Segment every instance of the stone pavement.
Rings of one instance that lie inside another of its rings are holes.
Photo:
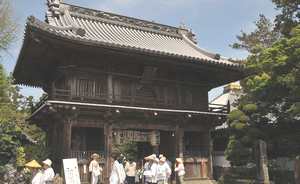
[[[217,184],[217,182],[213,180],[188,180],[190,181],[185,181],[185,184]]]

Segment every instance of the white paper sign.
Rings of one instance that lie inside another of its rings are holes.
[[[65,179],[65,183],[68,184],[81,184],[80,179],[79,173],[77,159],[75,158],[71,158],[73,159],[63,159],[64,173]]]

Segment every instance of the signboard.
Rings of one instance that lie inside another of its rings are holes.
[[[152,146],[158,146],[160,143],[160,135],[159,131],[153,131],[149,133],[149,141]]]
[[[120,145],[121,144],[132,142],[151,142],[149,143],[154,146],[160,144],[160,135],[159,131],[144,132],[142,131],[123,130],[122,130],[117,130],[119,131],[114,132],[115,138],[115,143]]]
[[[63,159],[64,174],[65,178],[65,183],[68,184],[81,184],[80,179],[77,160],[76,158],[72,158],[70,159]]]

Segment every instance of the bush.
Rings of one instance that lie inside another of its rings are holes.
[[[294,172],[292,171],[285,170],[281,170],[276,168],[269,167],[269,173],[270,179],[272,182],[273,180],[275,184],[295,184]]]
[[[220,184],[253,184],[255,183],[256,169],[255,167],[251,168],[249,168],[242,166],[238,166],[240,167],[234,167],[230,168],[225,172],[223,176],[221,176],[218,182]]]

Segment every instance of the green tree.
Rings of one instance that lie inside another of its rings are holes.
[[[263,14],[260,14],[258,20],[254,22],[256,27],[256,28],[253,32],[249,33],[247,33],[243,31],[241,31],[241,35],[237,36],[238,41],[231,45],[232,48],[236,49],[240,49],[248,51],[248,52],[253,54],[258,53],[261,49],[270,47],[280,36],[279,32],[278,31],[274,29],[274,26],[270,19],[266,18]]]
[[[16,31],[17,27],[15,23],[12,19],[11,12],[11,8],[8,0],[0,0],[0,53],[7,50],[9,46],[12,42],[16,35]]]
[[[280,12],[276,17],[275,21],[276,25],[276,29],[278,30],[282,33],[287,36],[290,35],[292,29],[299,24],[300,18],[300,8],[299,3],[300,5],[300,0],[272,0],[276,7]]]
[[[0,171],[2,166],[8,163],[12,163],[16,166],[22,166],[26,160],[35,159],[39,160],[44,158],[48,153],[45,147],[45,133],[41,129],[34,125],[30,125],[26,120],[30,112],[33,102],[32,97],[25,97],[20,94],[18,87],[12,84],[12,78],[6,74],[2,65],[0,64],[0,108],[0,166]]]
[[[228,120],[231,136],[226,151],[226,155],[233,165],[245,165],[246,163],[253,162],[253,146],[258,139],[263,139],[268,142],[269,156],[273,157],[282,156],[288,156],[292,157],[300,153],[300,148],[297,143],[300,139],[297,132],[300,130],[300,81],[300,54],[299,46],[300,44],[300,28],[297,24],[289,25],[289,34],[280,34],[278,30],[286,29],[286,25],[278,24],[278,17],[275,21],[275,26],[268,20],[264,16],[260,16],[260,20],[256,22],[257,29],[248,34],[243,32],[238,38],[238,42],[233,44],[233,48],[242,49],[247,50],[250,54],[246,60],[245,65],[250,75],[240,82],[243,88],[243,95],[239,101],[238,109],[234,111],[229,115]],[[279,0],[274,0],[275,4],[281,10],[280,17],[287,14],[287,9],[291,9],[296,4],[299,8],[299,1]],[[296,16],[298,10],[294,8],[292,13]],[[290,18],[296,22],[299,20],[295,17]]]
[[[114,150],[119,153],[123,154],[126,158],[127,159],[136,161],[138,156],[138,150],[137,143],[133,142],[127,142],[129,143],[125,143],[120,145],[115,145]]]

